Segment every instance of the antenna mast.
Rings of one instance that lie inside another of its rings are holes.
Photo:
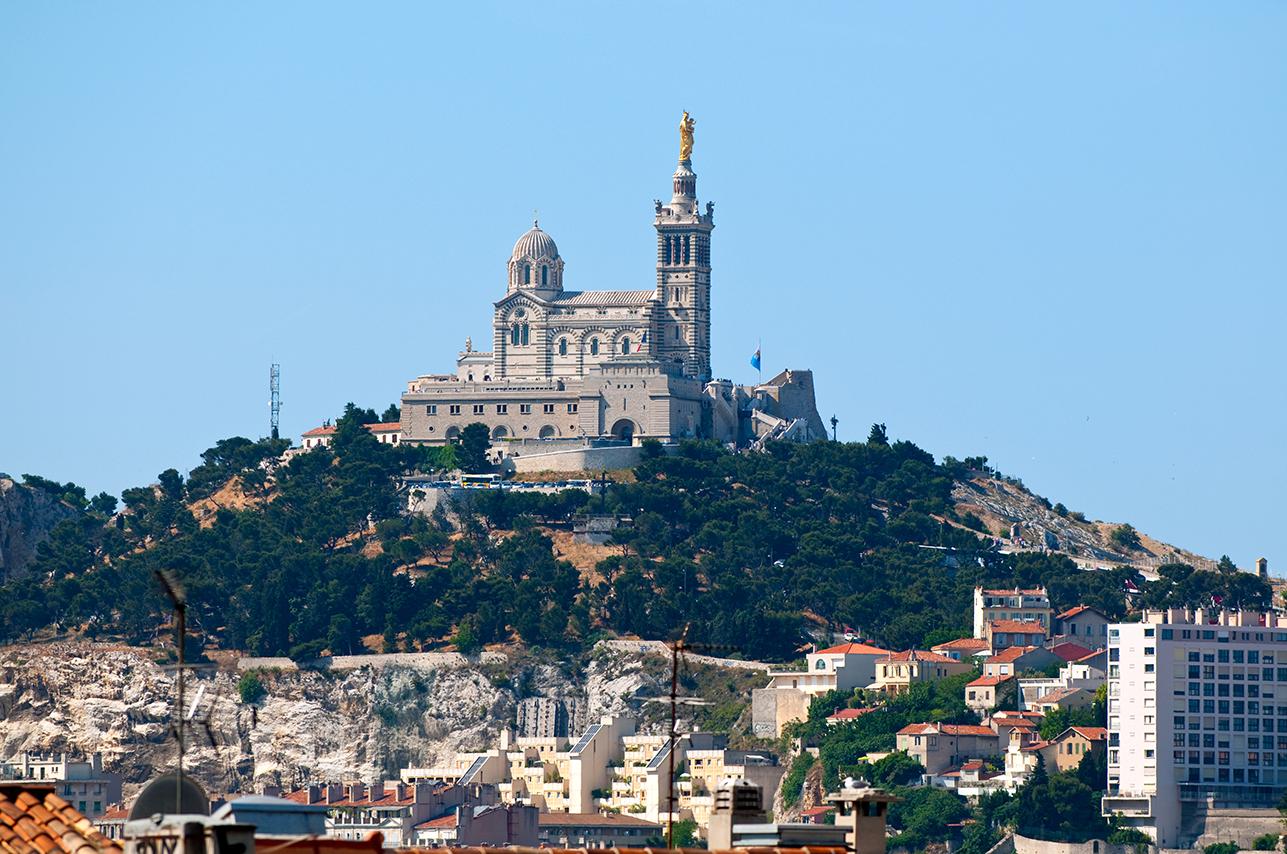
[[[172,571],[157,569],[155,573],[166,595],[171,601],[175,616],[177,664],[176,676],[177,694],[175,717],[175,732],[177,744],[177,759],[175,809],[182,813],[182,795],[184,740],[183,736],[184,720],[185,639],[186,631],[186,592]]]
[[[272,363],[270,369],[270,437],[275,440],[279,438],[279,419],[281,406],[280,391],[280,363]]]

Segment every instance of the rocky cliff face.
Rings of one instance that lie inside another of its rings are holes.
[[[400,767],[442,765],[457,752],[496,747],[501,729],[513,726],[516,701],[527,696],[573,697],[589,717],[640,709],[642,698],[661,694],[659,669],[628,653],[605,651],[582,673],[570,678],[564,667],[509,660],[501,654],[489,653],[485,662],[462,661],[413,666],[385,663],[342,670],[256,670],[266,692],[258,703],[242,703],[237,688],[238,672],[213,668],[193,670],[187,682],[187,708],[196,708],[184,766],[211,792],[245,790],[268,783],[287,786],[318,779],[376,780],[396,778]],[[33,748],[103,753],[106,766],[125,775],[127,799],[157,773],[173,767],[176,743],[170,733],[174,692],[173,671],[156,664],[148,650],[94,644],[48,644],[0,648],[0,757]]]
[[[0,475],[0,581],[22,577],[35,556],[37,548],[57,523],[76,514],[76,510],[45,491],[23,485],[4,475]]]

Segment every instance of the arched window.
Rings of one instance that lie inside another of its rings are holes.
[[[541,265],[541,285],[544,286],[548,285],[548,265]]]
[[[591,339],[590,346],[590,351],[591,355],[599,355],[599,340],[595,338]]]
[[[526,322],[521,325],[521,345],[527,345],[530,343],[529,334],[529,326]]]
[[[630,341],[629,337],[622,338],[622,353],[627,355],[630,351]]]
[[[560,338],[558,345],[558,352],[560,356],[566,356],[568,351],[567,338]]]
[[[531,284],[531,268],[530,264],[525,264],[523,270],[523,284]]]
[[[690,239],[688,235],[685,235],[683,239],[683,263],[688,265],[690,258]]]
[[[516,346],[520,344],[520,326],[516,323],[511,326],[510,335],[510,344]]]
[[[670,264],[671,260],[671,249],[669,237],[662,237],[662,258],[663,264]]]

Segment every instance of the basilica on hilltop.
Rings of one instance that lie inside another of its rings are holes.
[[[827,437],[815,406],[812,373],[807,370],[785,370],[758,385],[747,386],[713,378],[711,362],[711,241],[715,223],[713,202],[699,203],[691,156],[695,121],[685,113],[680,124],[680,152],[669,201],[654,202],[656,253],[655,284],[643,290],[578,289],[553,237],[536,223],[516,240],[505,267],[505,293],[493,304],[491,349],[476,349],[468,338],[453,373],[417,375],[402,394],[398,442],[439,444],[453,440],[465,426],[479,421],[489,427],[494,447],[517,456],[583,447],[635,444],[646,437],[667,441],[699,436],[745,447],[772,438],[806,442]]]

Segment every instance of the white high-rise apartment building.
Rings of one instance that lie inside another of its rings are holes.
[[[1103,814],[1119,813],[1126,823],[1155,837],[1160,848],[1187,847],[1209,819],[1222,811],[1273,810],[1287,782],[1287,618],[1264,613],[1173,609],[1145,612],[1141,623],[1110,624],[1108,642],[1108,775]]]

